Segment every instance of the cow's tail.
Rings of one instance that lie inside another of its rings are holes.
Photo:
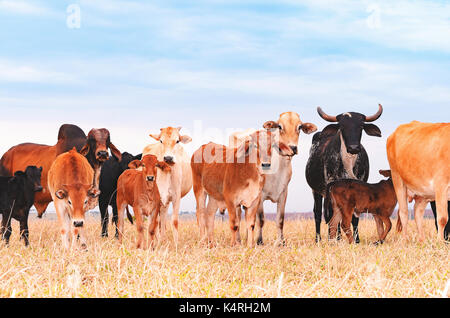
[[[332,218],[333,216],[333,212],[331,206],[331,196],[330,192],[332,185],[332,183],[329,183],[326,188],[324,202],[324,218],[326,223],[328,224]]]
[[[131,214],[130,213],[128,205],[126,208],[127,213],[127,217],[131,224],[134,224],[133,218]]]

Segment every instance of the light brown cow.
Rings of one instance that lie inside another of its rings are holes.
[[[166,173],[163,178],[161,173],[156,179],[162,203],[161,212],[161,237],[165,236],[167,217],[170,202],[172,202],[172,221],[174,240],[178,243],[178,219],[181,199],[192,189],[192,175],[189,158],[181,144],[187,144],[193,140],[188,136],[180,134],[181,127],[175,128],[171,126],[166,128],[162,128],[160,134],[150,134],[151,137],[159,142],[146,146],[143,151],[143,156],[150,154],[155,155],[159,161],[163,161],[169,164],[171,167],[170,173]]]
[[[403,227],[403,238],[407,235],[408,207],[407,202],[408,196],[415,199],[414,214],[419,234],[419,240],[423,241],[425,237],[422,226],[423,216],[427,202],[436,201],[437,212],[438,238],[444,240],[444,229],[448,221],[447,206],[450,195],[450,123],[425,123],[414,121],[407,124],[400,125],[389,137],[387,141],[387,156],[391,168],[392,178],[399,206],[399,220]]]
[[[140,160],[134,160],[129,165],[130,170],[127,170],[119,177],[117,187],[117,196],[119,241],[122,242],[124,227],[124,213],[125,209],[128,205],[132,205],[136,221],[136,225],[138,233],[137,248],[141,248],[144,236],[143,229],[143,215],[152,217],[148,229],[150,241],[153,245],[156,228],[158,224],[158,218],[161,207],[161,202],[156,179],[158,174],[157,167],[163,171],[170,171],[170,167],[167,163],[158,161],[155,155],[146,155]],[[133,170],[142,167],[142,170]]]
[[[55,205],[59,226],[61,230],[63,245],[66,249],[69,248],[70,240],[69,232],[73,233],[72,240],[72,245],[76,241],[76,237],[79,235],[82,250],[87,248],[84,230],[84,224],[85,212],[88,210],[90,198],[97,198],[101,192],[92,185],[94,172],[87,159],[76,151],[75,148],[70,151],[59,155],[53,163],[48,173],[48,187]]]
[[[269,200],[277,204],[277,214],[276,221],[278,229],[278,242],[284,245],[284,238],[283,233],[285,209],[288,190],[288,186],[292,176],[292,157],[298,153],[298,147],[299,135],[301,131],[306,134],[311,134],[317,130],[317,126],[311,123],[302,122],[298,113],[292,112],[285,112],[280,115],[278,121],[267,121],[262,127],[272,130],[280,142],[290,147],[293,153],[292,155],[276,151],[272,154],[272,168],[265,173],[265,183],[262,195],[262,199],[258,208],[257,217],[259,226],[257,244],[263,244],[263,236],[262,231],[264,223],[264,201]],[[247,131],[235,133],[230,136],[230,147],[237,147],[241,145],[249,135],[256,130],[245,130]]]
[[[264,169],[270,169],[272,153],[272,148],[288,153],[293,153],[290,148],[276,140],[271,132],[263,130],[253,133],[239,148],[228,148],[222,145],[211,143],[202,146],[192,155],[191,163],[193,178],[193,187],[197,205],[197,218],[202,238],[206,235],[210,245],[213,241],[214,220],[215,212],[219,207],[222,211],[226,207],[229,213],[229,222],[232,236],[231,244],[240,243],[239,226],[241,206],[246,210],[247,246],[251,248],[254,244],[254,230],[256,219],[256,213],[261,200],[261,195],[265,180]],[[209,197],[208,207],[206,209],[205,202],[207,197]]]

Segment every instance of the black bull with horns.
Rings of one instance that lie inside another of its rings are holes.
[[[333,116],[327,115],[319,106],[317,109],[318,113],[324,120],[334,123],[327,126],[320,132],[317,132],[313,137],[309,158],[306,167],[306,179],[313,192],[314,200],[314,212],[316,228],[316,241],[321,241],[320,231],[320,227],[322,216],[322,199],[325,195],[327,184],[333,181],[343,179],[357,179],[366,182],[369,176],[369,161],[366,150],[360,143],[363,129],[368,135],[373,136],[381,137],[381,131],[375,124],[367,124],[376,120],[381,116],[383,109],[380,104],[377,113],[371,116],[366,116],[360,113],[354,112],[348,112]],[[359,243],[358,227],[359,219],[353,216],[352,222],[355,239],[355,242]],[[330,205],[325,211],[324,216],[327,224],[330,220],[333,213]]]

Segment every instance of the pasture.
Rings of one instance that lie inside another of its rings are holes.
[[[267,221],[265,228],[265,245],[250,249],[243,246],[230,247],[230,232],[228,222],[217,215],[215,228],[216,248],[207,248],[199,242],[199,231],[194,217],[184,215],[180,218],[179,245],[175,246],[169,229],[169,239],[159,244],[155,250],[139,250],[135,248],[136,228],[126,221],[124,243],[121,247],[114,237],[101,238],[99,217],[86,216],[86,225],[88,252],[63,249],[56,219],[47,213],[40,220],[33,213],[29,220],[31,247],[25,248],[19,240],[18,224],[14,220],[10,246],[0,245],[0,297],[164,297],[248,297],[252,298],[271,297],[444,297],[446,285],[450,279],[449,254],[450,244],[435,241],[436,232],[433,219],[424,219],[426,238],[424,243],[418,242],[415,221],[408,222],[408,241],[403,242],[400,235],[395,232],[395,224],[385,243],[378,247],[370,244],[377,240],[375,222],[371,216],[360,221],[361,244],[349,245],[346,240],[331,242],[324,240],[317,245],[314,241],[314,220],[304,219],[288,219],[285,224],[286,247],[273,246],[277,235],[274,221]],[[327,238],[327,226],[322,226],[322,237]],[[110,224],[110,234],[115,232]]]

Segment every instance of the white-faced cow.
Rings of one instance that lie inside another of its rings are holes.
[[[314,212],[316,228],[316,241],[321,241],[320,231],[320,227],[322,216],[322,198],[325,197],[327,184],[333,181],[343,179],[357,179],[366,182],[369,176],[369,160],[366,152],[361,143],[362,131],[364,130],[368,135],[373,136],[381,137],[381,131],[375,124],[367,124],[376,120],[381,116],[383,109],[380,104],[377,113],[372,116],[366,116],[360,113],[354,112],[348,112],[333,116],[328,115],[319,107],[317,108],[320,117],[329,122],[335,123],[327,126],[321,131],[314,135],[306,168],[306,179],[313,192],[314,198]],[[357,230],[359,219],[353,216],[352,222],[355,238],[355,242],[359,243],[359,235]],[[332,209],[325,209],[325,220],[328,223],[332,216]]]
[[[157,157],[158,161],[163,161],[170,165],[170,172],[166,173],[160,173],[157,177],[156,181],[159,191],[162,204],[160,213],[161,223],[161,237],[165,236],[167,214],[170,202],[172,202],[173,211],[172,216],[173,233],[175,242],[178,242],[178,218],[181,198],[185,196],[192,189],[192,173],[190,165],[190,159],[181,144],[186,144],[192,141],[191,137],[180,134],[181,127],[175,128],[171,126],[166,128],[162,128],[160,134],[150,134],[151,137],[159,142],[149,145],[144,148],[142,156],[151,154]]]
[[[291,148],[292,153],[288,154],[284,152],[276,151],[272,152],[272,170],[265,173],[265,182],[260,203],[257,212],[258,233],[257,244],[263,245],[263,236],[262,231],[264,223],[264,201],[269,200],[277,204],[277,214],[276,221],[278,229],[278,239],[279,243],[284,244],[284,239],[283,232],[285,209],[288,190],[288,186],[292,176],[292,157],[298,153],[298,147],[299,135],[302,130],[305,134],[309,134],[317,130],[317,126],[311,123],[302,122],[298,113],[292,112],[285,112],[280,115],[278,121],[268,121],[264,123],[263,127],[272,131],[276,136],[279,142]],[[230,138],[230,147],[238,147],[244,142],[246,137],[250,136],[255,130],[248,130],[232,134]]]

